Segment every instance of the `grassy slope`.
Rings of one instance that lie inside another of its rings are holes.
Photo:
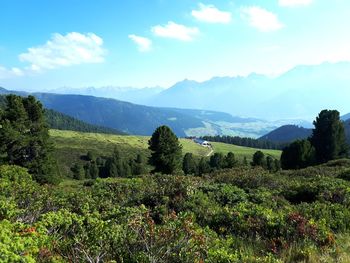
[[[105,134],[76,132],[72,131],[50,130],[50,134],[55,144],[56,150],[56,156],[61,174],[64,176],[70,174],[70,167],[75,163],[83,163],[81,157],[89,151],[93,152],[98,156],[109,156],[116,145],[124,155],[134,156],[138,153],[140,153],[146,157],[149,155],[149,151],[147,150],[149,137],[143,136],[129,136]],[[221,152],[225,154],[230,151],[234,152],[238,159],[243,159],[244,155],[249,160],[251,160],[252,156],[258,149],[244,147],[221,143],[212,143],[214,148],[214,152]],[[183,147],[183,153],[190,152],[198,156],[206,156],[210,151],[208,148],[202,147],[190,140],[186,139],[179,139]],[[261,150],[266,154],[267,154],[279,159],[281,152],[276,150]]]
[[[251,160],[253,155],[258,149],[245,147],[228,144],[216,142],[211,142],[212,145],[215,152],[220,152],[226,154],[231,151],[235,154],[237,158],[242,159],[245,157],[249,160]],[[281,154],[281,151],[277,150],[271,150],[261,149],[261,150],[265,155],[269,155],[277,159],[279,159]]]

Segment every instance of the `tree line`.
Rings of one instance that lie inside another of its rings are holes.
[[[230,144],[247,147],[253,148],[266,149],[275,149],[279,150],[283,149],[286,145],[286,143],[280,143],[267,140],[248,138],[250,137],[229,136],[217,135],[215,136],[202,136],[201,139],[214,142],[220,142]]]
[[[147,165],[144,158],[141,154],[137,154],[134,158],[127,158],[121,154],[120,150],[116,146],[111,156],[106,157],[102,156],[96,156],[90,151],[83,157],[87,162],[83,165],[76,163],[70,168],[73,174],[73,178],[77,180],[90,179],[102,178],[115,177],[129,177],[141,175],[146,173],[147,171],[146,167]]]

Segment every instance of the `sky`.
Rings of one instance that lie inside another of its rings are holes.
[[[27,90],[47,90],[67,86],[72,87],[101,86],[148,87],[155,86],[168,87],[184,79],[203,81],[216,76],[228,76],[247,75],[254,72],[269,75],[278,75],[298,65],[312,65],[327,62],[350,61],[350,36],[349,32],[350,18],[350,0],[217,0],[213,1],[201,0],[59,0],[1,0],[0,31],[0,86],[8,89]]]

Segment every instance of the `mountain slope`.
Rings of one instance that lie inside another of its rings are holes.
[[[303,120],[294,120],[295,122],[288,120],[275,121],[271,122],[259,119],[237,117],[227,113],[207,110],[202,110],[171,108],[161,108],[139,105],[112,99],[80,95],[66,95],[46,93],[33,93],[44,105],[47,109],[52,109],[70,116],[74,118],[94,125],[106,127],[130,134],[141,135],[151,135],[156,128],[161,125],[166,125],[172,128],[177,135],[181,137],[187,136],[224,135],[247,137],[257,138],[273,130],[282,125],[289,123],[295,123],[299,124]],[[23,92],[17,92],[3,90],[2,93],[13,93],[24,96],[30,94]]]
[[[294,141],[298,139],[305,139],[312,135],[312,129],[308,129],[294,125],[285,125],[278,128],[259,138],[259,139],[268,140],[278,143],[289,143]],[[349,119],[345,121],[344,122],[345,133],[346,135],[347,141],[350,145],[350,119]]]
[[[178,136],[185,136],[185,130],[191,128],[204,126],[200,119],[176,112],[169,109],[161,109],[153,107],[149,107],[110,99],[101,98],[89,96],[75,95],[64,95],[44,93],[35,93],[34,95],[48,108],[61,112],[78,119],[96,125],[117,129],[130,134],[147,135],[152,134],[156,127],[163,125],[167,125],[173,129]]]
[[[267,140],[278,143],[286,143],[294,141],[298,139],[304,139],[308,137],[312,134],[312,129],[308,129],[294,125],[284,125],[259,138],[263,140]]]
[[[45,117],[50,129],[65,130],[75,131],[79,132],[100,133],[112,134],[121,135],[126,134],[115,129],[108,128],[94,125],[90,124],[74,118],[59,112],[49,109],[44,110]],[[0,94],[0,109],[5,107],[5,96]]]
[[[59,112],[50,109],[46,109],[45,112],[45,116],[50,129],[64,130],[81,132],[96,133],[114,134],[119,135],[124,135],[126,134],[115,129],[99,126],[93,125],[74,118]]]

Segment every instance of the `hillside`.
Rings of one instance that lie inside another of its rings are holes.
[[[83,163],[84,157],[88,151],[91,151],[97,155],[103,156],[107,156],[111,154],[116,145],[123,155],[130,156],[140,152],[144,156],[149,156],[148,143],[149,137],[145,136],[116,135],[95,133],[85,133],[69,131],[54,130],[50,130],[50,134],[55,144],[56,150],[55,154],[58,161],[61,176],[66,176],[70,174],[70,169],[73,163]],[[236,158],[241,161],[245,156],[249,162],[253,155],[258,149],[244,147],[221,143],[213,143],[213,148],[214,152],[227,153],[231,151],[235,154]],[[210,153],[210,149],[201,146],[188,139],[179,139],[183,148],[183,154],[190,152],[199,157],[205,157]],[[277,150],[262,150],[266,155],[270,155],[275,158],[279,159],[281,152]]]
[[[294,125],[284,125],[259,138],[263,140],[267,140],[278,143],[286,143],[294,141],[298,139],[304,139],[308,137],[312,134],[312,129],[308,129]]]
[[[157,126],[165,125],[169,126],[179,137],[192,136],[215,135],[227,135],[251,137],[257,138],[278,127],[286,123],[285,121],[271,122],[258,119],[237,117],[227,113],[207,110],[150,107],[117,100],[98,97],[79,95],[65,95],[49,93],[31,93],[35,96],[43,103],[45,107],[63,113],[80,120],[94,125],[106,127],[118,130],[129,134],[142,135],[151,135]],[[24,96],[30,93],[15,91],[10,91],[3,89],[0,93],[4,94],[13,93]]]
[[[53,110],[47,109],[45,112],[46,119],[48,124],[51,129],[64,130],[76,131],[80,132],[97,133],[118,134],[121,135],[126,134],[115,129],[98,126],[90,124],[87,123],[74,118],[62,113]]]
[[[62,113],[49,109],[45,109],[44,113],[46,118],[47,123],[51,129],[66,130],[84,132],[106,133],[109,134],[121,134],[119,135],[126,134],[115,129],[108,128],[94,125],[90,124],[74,118]],[[2,95],[0,95],[0,109],[5,106],[5,97]],[[1,87],[0,90],[1,92]]]
[[[286,125],[278,128],[259,138],[260,139],[267,140],[278,143],[288,143],[298,139],[305,139],[311,135],[312,133],[312,129],[308,129],[294,125]],[[349,144],[350,144],[350,119],[349,119],[345,121],[344,120],[344,125],[346,137]]]

